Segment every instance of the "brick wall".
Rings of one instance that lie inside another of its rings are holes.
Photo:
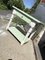
[[[41,0],[41,2],[45,3],[45,0]]]

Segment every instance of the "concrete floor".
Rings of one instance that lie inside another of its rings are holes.
[[[0,33],[0,60],[6,60],[10,59],[15,60],[35,60],[35,56],[32,42],[31,40],[27,43],[22,46],[20,44],[8,31],[3,31],[1,35]],[[5,33],[4,34],[4,32],[5,32]]]
[[[5,28],[7,24],[8,23],[3,20],[0,20],[0,60],[6,60],[10,59],[15,60],[36,60],[35,57],[35,55],[32,41],[31,40],[27,43],[21,46],[21,44],[15,39],[17,38],[14,38],[11,34],[10,32],[9,34],[9,32],[5,30]],[[2,29],[2,27],[3,27],[3,28]],[[2,30],[2,31],[1,32],[1,30]]]

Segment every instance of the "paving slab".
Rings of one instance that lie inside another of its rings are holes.
[[[21,46],[19,42],[17,41],[15,37],[11,35],[8,31],[3,31],[6,33],[2,35],[0,35],[0,60],[6,60],[10,59],[15,60],[36,60],[35,57],[35,55],[32,41],[31,40],[27,43]],[[5,34],[6,34],[6,35],[5,36]]]

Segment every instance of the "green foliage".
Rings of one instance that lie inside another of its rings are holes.
[[[2,0],[5,5],[6,3],[6,6],[9,0]]]
[[[5,5],[0,3],[0,10],[5,10],[6,9],[7,10],[8,9]]]
[[[12,7],[13,5],[22,10],[28,13],[29,14],[33,13],[34,11],[35,13],[35,10],[40,1],[41,0],[37,0],[37,1],[32,8],[32,9],[25,8],[25,6],[23,2],[23,0],[0,0],[0,9],[2,9],[3,10],[9,8],[7,9],[12,9]]]
[[[0,4],[1,3],[4,1],[0,0]]]
[[[30,9],[26,8],[24,11],[29,14],[30,14]]]
[[[23,1],[24,0],[9,0],[7,4],[8,7],[11,8],[12,8],[12,4],[13,5],[17,7],[22,10],[25,8]]]
[[[41,0],[37,0],[35,4],[34,5],[31,10],[31,14],[34,13],[37,7]]]
[[[33,7],[35,9],[38,5],[40,2],[40,0],[37,0]]]
[[[29,14],[30,14],[34,13],[37,7],[40,2],[40,0],[37,0],[33,7],[30,9],[26,8],[24,11]]]
[[[5,7],[7,6],[8,9],[12,9],[12,5],[16,6],[17,7],[22,10],[24,10],[25,6],[24,5],[23,0],[0,0],[0,3],[3,3],[0,7],[3,5],[7,5]]]

